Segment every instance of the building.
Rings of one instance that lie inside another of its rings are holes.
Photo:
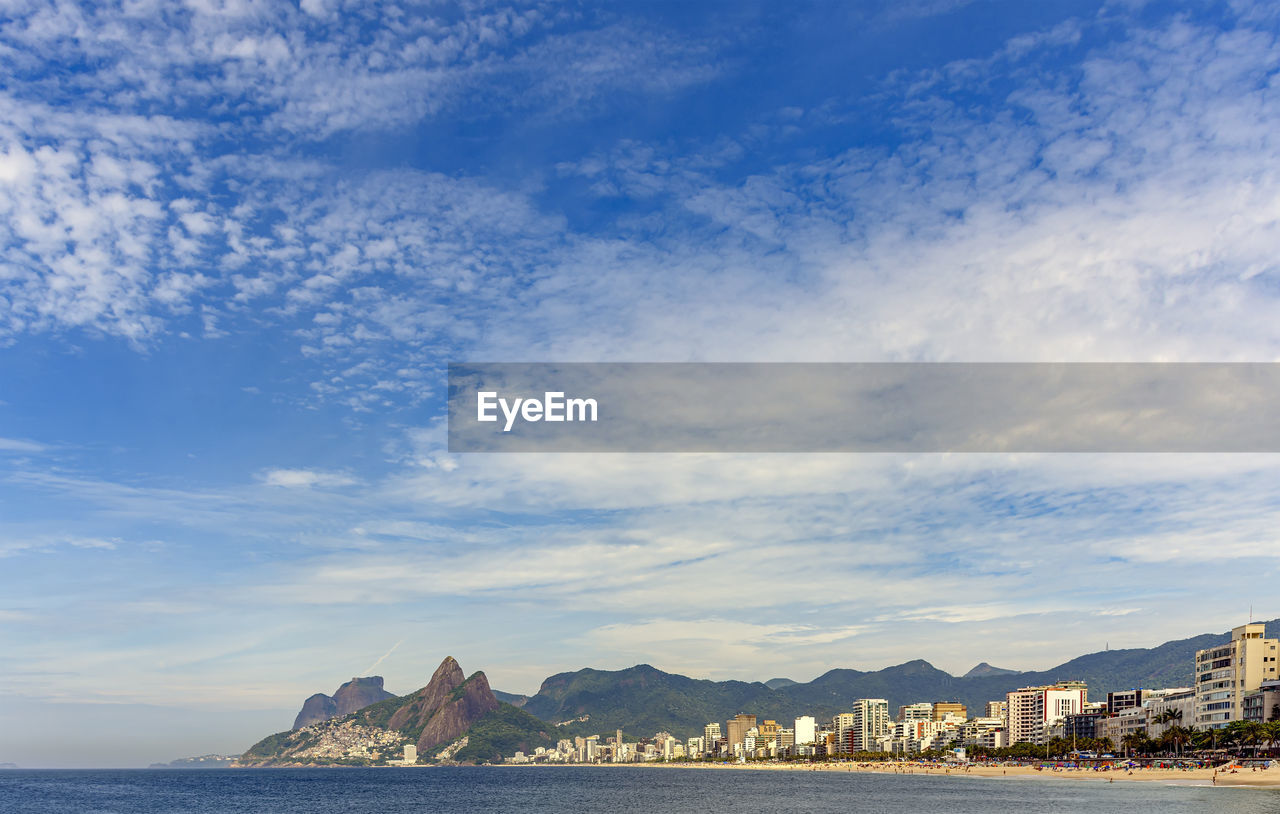
[[[1126,709],[1142,706],[1144,690],[1139,688],[1107,693],[1107,714],[1114,716]]]
[[[1280,721],[1280,680],[1263,681],[1258,690],[1247,693],[1244,697],[1242,705],[1243,720],[1249,721],[1262,722]]]
[[[899,707],[896,720],[899,721],[935,720],[933,713],[933,704],[929,703],[916,703]]]
[[[1199,728],[1223,728],[1231,721],[1243,720],[1244,697],[1262,686],[1263,682],[1280,678],[1277,659],[1280,654],[1280,644],[1275,638],[1265,638],[1265,626],[1261,623],[1250,623],[1232,629],[1230,642],[1223,645],[1198,651],[1195,662],[1195,725]]]
[[[777,742],[777,737],[781,728],[775,720],[767,719],[759,725],[758,744],[765,747],[775,746]]]
[[[1007,694],[1008,716],[1008,744],[1027,743],[1040,744],[1045,743],[1053,726],[1062,724],[1067,716],[1081,713],[1087,701],[1087,689],[1079,682],[1063,682],[1056,685],[1020,688]]]
[[[740,713],[727,723],[727,739],[729,748],[731,752],[744,744],[748,730],[756,728],[758,719],[753,715]]]
[[[960,742],[966,746],[980,746],[988,748],[1001,748],[1008,745],[1007,735],[1005,729],[1006,723],[1003,716],[979,717],[968,720],[958,727]]]
[[[1106,717],[1106,713],[1099,711],[1067,715],[1064,719],[1063,737],[1069,740],[1074,739],[1092,739],[1097,737],[1097,722]]]
[[[795,755],[795,731],[791,728],[783,728],[778,730],[775,743],[776,744],[772,754],[776,756]]]
[[[1007,699],[1003,701],[989,701],[986,705],[986,714],[982,717],[991,718],[998,718],[1007,721],[1008,713],[1008,706]]]
[[[1149,737],[1158,738],[1171,726],[1191,727],[1195,716],[1195,691],[1190,688],[1177,688],[1164,691],[1154,691],[1148,695],[1144,705],[1146,713],[1146,730]],[[1171,712],[1173,721],[1164,722],[1165,714]]]
[[[847,750],[843,747],[848,743],[849,734],[852,730],[854,719],[854,713],[839,713],[833,717],[831,724],[831,728],[834,734],[834,747],[836,752],[842,752]]]
[[[813,744],[816,739],[816,720],[811,716],[803,716],[795,719],[794,724],[794,742],[798,745],[806,745]]]
[[[716,751],[718,742],[723,738],[720,722],[709,722],[704,728],[704,737],[703,750],[708,753],[713,753]]]
[[[967,719],[967,709],[964,704],[953,702],[942,702],[933,704],[933,720],[938,721],[945,720],[947,715],[953,715],[956,719],[963,720]]]
[[[854,703],[852,726],[852,736],[849,743],[853,751],[878,751],[880,738],[891,731],[887,699],[858,699]]]

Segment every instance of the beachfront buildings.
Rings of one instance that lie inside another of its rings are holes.
[[[749,730],[756,728],[758,718],[754,715],[740,713],[727,723],[727,741],[730,749],[737,749],[745,746]]]
[[[1243,720],[1258,722],[1280,721],[1280,679],[1263,681],[1258,689],[1245,695],[1242,704],[1242,710]]]
[[[889,705],[886,699],[857,699],[854,703],[848,746],[850,752],[869,751],[878,751],[880,738],[890,733]]]
[[[1087,690],[1081,682],[1062,682],[1057,685],[1052,685],[1020,688],[1007,694],[1008,716],[1008,741],[1011,745],[1021,743],[1043,744],[1050,737],[1052,728],[1062,724],[1067,716],[1079,714],[1083,711],[1087,701]]]
[[[1250,623],[1232,629],[1230,643],[1198,651],[1195,658],[1195,726],[1202,728],[1222,728],[1232,721],[1244,719],[1244,697],[1259,689],[1263,682],[1280,678],[1280,642],[1273,638],[1265,638],[1265,626],[1261,623]]]
[[[807,746],[815,743],[817,730],[815,718],[811,716],[802,716],[795,719],[794,724],[794,743],[798,746]]]

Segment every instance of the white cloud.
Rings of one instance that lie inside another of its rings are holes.
[[[261,474],[260,479],[263,484],[270,486],[288,488],[334,488],[352,485],[358,481],[346,474],[335,472],[327,472],[305,469],[271,469]]]
[[[47,450],[44,445],[31,441],[19,439],[4,438],[0,438],[0,452],[31,453],[37,453]]]

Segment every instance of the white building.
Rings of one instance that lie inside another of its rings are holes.
[[[858,699],[854,703],[850,745],[852,751],[879,751],[879,738],[890,733],[890,724],[887,699]]]
[[[800,745],[805,745],[814,743],[816,736],[816,720],[811,716],[804,716],[794,719],[795,744]]]
[[[933,704],[923,702],[908,705],[900,706],[898,710],[897,721],[903,721],[930,720],[933,718]]]
[[[1023,688],[1007,693],[1008,724],[1007,728],[1009,744],[1026,743],[1040,744],[1045,743],[1051,728],[1062,723],[1067,715],[1078,714],[1083,710],[1087,700],[1087,691],[1078,681],[1065,684]]]

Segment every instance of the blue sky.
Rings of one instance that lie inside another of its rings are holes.
[[[1276,617],[1278,466],[1273,456],[554,456],[449,456],[443,440],[444,365],[463,361],[1276,361],[1280,344],[1280,89],[1276,10],[1268,4],[1101,2],[702,3],[370,6],[332,2],[16,3],[0,14],[0,757],[24,765],[131,765],[210,751],[233,752],[288,724],[304,696],[332,689],[397,646],[378,668],[394,691],[414,690],[449,653],[509,691],[531,692],[551,672],[642,663],[704,677],[807,680],[832,667],[876,668],[919,656],[959,673],[979,661],[1037,669],[1104,646],[1142,646],[1233,625],[1249,612]]]

